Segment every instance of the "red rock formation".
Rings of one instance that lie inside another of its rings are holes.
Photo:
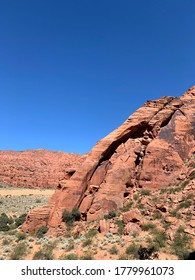
[[[59,184],[63,185],[65,181],[69,179],[75,171],[77,166],[81,163],[84,158],[78,154],[70,154],[63,152],[57,152],[41,149],[37,150],[29,150],[21,152],[11,151],[0,151],[0,182],[13,186],[17,187],[44,188],[54,188]]]
[[[183,164],[195,151],[195,87],[193,87],[180,98],[168,97],[163,97],[154,101],[148,101],[124,122],[120,127],[98,142],[87,156],[85,160],[64,187],[57,189],[49,203],[50,211],[48,214],[48,226],[51,228],[57,228],[61,223],[62,212],[65,210],[70,210],[74,207],[78,207],[82,213],[83,219],[90,220],[101,218],[111,210],[116,210],[124,206],[132,199],[132,195],[135,189],[140,188],[154,190],[170,185],[181,176],[183,169]],[[28,231],[35,231],[33,214],[35,210],[30,214],[31,216],[23,226],[23,230]]]

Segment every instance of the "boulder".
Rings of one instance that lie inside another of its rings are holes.
[[[195,143],[194,135],[195,87],[191,87],[184,95],[179,98],[169,96],[165,96],[156,100],[146,102],[142,107],[137,110],[118,128],[96,143],[92,150],[87,154],[83,162],[63,185],[62,188],[57,190],[51,199],[48,204],[50,208],[48,223],[49,227],[58,227],[61,222],[61,217],[64,209],[71,211],[75,206],[85,212],[85,219],[90,220],[102,219],[110,210],[116,211],[124,206],[124,201],[128,201],[134,190],[141,187],[152,191],[171,186],[176,182],[180,174],[185,173],[184,163],[193,155]],[[123,219],[127,223],[131,221],[141,221],[140,213],[135,211],[123,215]],[[98,189],[92,193],[90,190],[90,185],[97,185]],[[177,203],[181,198],[174,197],[174,202]]]

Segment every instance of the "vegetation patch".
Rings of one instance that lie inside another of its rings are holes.
[[[177,230],[174,237],[172,245],[173,251],[179,258],[180,259],[185,259],[187,255],[188,255],[191,248],[191,238],[186,232],[185,234],[184,228],[180,226]]]
[[[64,210],[62,217],[64,222],[65,222],[68,227],[74,226],[73,225],[75,221],[79,221],[80,219],[80,215],[81,217],[80,211],[76,208],[75,208],[70,212],[66,210]]]

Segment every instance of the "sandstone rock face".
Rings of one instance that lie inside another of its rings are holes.
[[[76,154],[70,154],[63,152],[55,152],[42,149],[37,150],[30,150],[21,152],[9,151],[0,151],[0,182],[13,186],[17,187],[32,188],[54,188],[59,184],[63,185],[65,181],[69,179],[75,171],[77,167],[82,161],[85,158],[80,155]]]
[[[121,126],[97,143],[87,156],[82,164],[73,175],[69,181],[66,181],[66,185],[56,191],[49,203],[50,211],[48,222],[49,227],[55,228],[60,226],[63,209],[70,210],[74,207],[80,208],[83,220],[91,220],[100,219],[111,210],[116,211],[132,200],[132,196],[136,189],[142,188],[151,191],[170,186],[176,181],[181,179],[181,176],[186,176],[186,172],[184,162],[195,153],[195,87],[191,87],[181,98],[167,97],[163,97],[154,101],[148,101],[125,121]],[[33,212],[25,224],[32,232],[34,229],[34,224]]]

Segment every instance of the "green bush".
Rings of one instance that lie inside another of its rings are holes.
[[[130,245],[126,248],[126,254],[131,256],[133,260],[134,259],[139,259],[138,250],[139,250],[139,246],[136,244],[134,243]]]
[[[111,219],[115,217],[116,217],[116,212],[113,210],[111,210],[111,212],[110,210],[108,214],[103,217],[106,219]]]
[[[109,250],[110,254],[114,255],[118,254],[118,250],[119,251],[116,246],[117,245],[113,245]]]
[[[16,227],[17,226],[18,227],[24,223],[26,219],[27,214],[26,213],[21,215],[15,220]]]
[[[154,218],[152,219],[161,219],[163,217],[162,213],[158,212],[155,212],[152,217]]]
[[[180,259],[185,259],[186,255],[190,254],[189,253],[189,251],[191,244],[191,239],[192,239],[186,232],[185,234],[184,228],[180,226],[177,230],[174,237],[173,241],[172,246],[174,252],[179,258]]]
[[[138,194],[135,194],[134,193],[133,198],[136,202],[139,198],[139,195]]]
[[[120,255],[118,259],[119,260],[129,260],[129,256],[126,254],[122,254],[124,255]]]
[[[124,226],[124,224],[122,220],[117,220],[116,223],[118,227],[118,234],[121,235],[123,234]]]
[[[150,222],[148,223],[142,224],[141,226],[142,230],[147,231],[151,230],[152,229],[156,228],[156,225]]]
[[[146,189],[141,189],[140,194],[141,192],[141,195],[145,196],[149,196],[151,193],[151,191]]]
[[[81,216],[80,212],[77,208],[73,208],[73,209],[71,213],[74,221],[79,221]]]
[[[34,254],[33,259],[34,260],[53,260],[53,251],[54,247],[52,243],[50,243],[43,245],[43,246],[39,251]]]
[[[47,226],[42,226],[37,230],[36,235],[38,238],[42,238],[43,237],[46,232],[47,234],[48,228]]]
[[[2,245],[6,245],[10,244],[10,240],[6,239],[4,239],[3,238]]]
[[[65,222],[68,227],[69,225],[69,227],[73,225],[74,221],[79,221],[80,219],[80,215],[81,215],[78,209],[75,208],[70,212],[66,210],[65,209],[62,215],[62,218],[64,222]]]
[[[123,212],[126,212],[130,210],[134,203],[133,201],[130,201],[127,205],[119,209]]]
[[[2,213],[0,217],[0,231],[8,231],[10,228],[10,226],[13,222],[14,221],[10,218],[4,213]]]
[[[25,240],[26,238],[26,234],[23,232],[18,232],[16,236],[17,237],[17,241]]]
[[[64,260],[78,260],[79,259],[77,255],[72,253],[73,254],[68,254],[63,257]]]
[[[191,206],[192,202],[191,200],[187,200],[182,202],[178,205],[177,210],[178,210],[182,208],[189,208],[187,207]]]
[[[98,231],[95,229],[91,229],[85,234],[86,238],[91,238],[97,235]]]
[[[167,239],[168,239],[167,235],[165,231],[162,231],[160,230],[155,229],[152,231],[153,235],[152,246],[150,246],[155,248],[155,250],[159,250],[160,248],[165,247]]]
[[[20,243],[17,245],[16,246],[10,256],[10,259],[13,260],[19,260],[23,259],[27,252],[27,248],[26,244],[22,243]]]
[[[82,247],[84,247],[88,246],[92,244],[92,239],[88,238],[90,239],[87,239],[83,242]]]
[[[94,258],[91,252],[88,252],[84,254],[80,259],[83,260],[93,260]]]

